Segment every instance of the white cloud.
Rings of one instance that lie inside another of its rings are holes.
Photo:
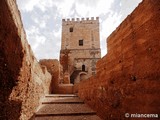
[[[19,2],[20,8],[23,12],[24,11],[28,12],[32,11],[35,6],[39,4],[38,3],[41,1],[39,0],[26,0],[28,1],[24,0],[17,0],[18,4]]]
[[[104,13],[108,12],[109,9],[113,1],[114,0],[107,0],[109,1],[105,0],[101,0],[97,1],[98,0],[94,1],[96,0],[84,0],[79,3],[80,2],[76,2],[75,6],[76,4],[76,7],[75,8],[78,14],[82,17],[82,16],[86,17],[86,16],[90,17],[95,16],[99,16],[101,14],[106,14]]]
[[[131,13],[134,9],[142,0],[136,0],[132,1],[126,0],[122,0],[120,4],[121,8],[120,14],[122,15],[122,19],[121,17],[122,20],[126,18],[127,15]]]
[[[40,34],[39,29],[34,26],[31,26],[30,28],[26,30],[27,36],[30,36],[36,34]]]
[[[59,58],[59,54],[61,41],[61,20],[62,18],[83,17],[95,17],[99,16],[100,18],[100,38],[101,42],[102,56],[106,54],[106,39],[112,32],[129,13],[136,7],[138,3],[142,1],[143,0],[136,0],[132,1],[124,0],[118,1],[120,0],[17,0],[21,13],[28,40],[35,54],[35,55],[38,59],[45,58]]]
[[[101,30],[100,34],[101,38],[100,36],[101,42],[102,56],[103,56],[107,53],[106,46],[107,46],[106,43],[106,39],[112,32],[113,31],[114,31],[116,27],[120,24],[121,20],[121,15],[116,14],[113,13],[109,15],[108,16],[106,19],[100,21],[103,21],[101,23],[101,27],[99,28],[101,28],[100,32]]]
[[[96,9],[94,10],[98,11],[97,14],[106,14],[109,10],[110,7],[113,2],[113,0],[100,0]]]
[[[46,40],[46,37],[40,35],[36,35],[35,38],[36,42],[42,44],[44,44]]]
[[[17,0],[17,1],[19,5],[21,10],[26,12],[30,12],[34,10],[35,7],[39,8],[41,11],[45,12],[47,9],[48,8],[53,6],[54,5],[53,1],[54,2],[53,0],[46,0],[48,1],[44,0]]]
[[[33,51],[35,51],[37,48],[38,46],[39,48],[40,44],[44,44],[46,40],[46,37],[41,34],[39,30],[39,29],[34,26],[32,26],[32,27],[26,30],[27,36],[27,38],[30,45],[31,43]]]
[[[73,7],[74,0],[64,0],[64,1],[60,3],[56,3],[59,14],[60,15],[63,17],[69,17],[71,11],[72,5]]]
[[[112,31],[114,31],[116,27],[120,24],[121,20],[121,15],[119,15],[115,13],[116,14],[111,14],[104,20],[103,21],[101,26],[102,26],[101,32],[102,30],[102,35],[104,35],[104,33],[106,37],[110,35]]]
[[[77,13],[81,16],[87,16],[88,10],[90,9],[89,6],[87,6],[83,4],[79,4],[77,5],[76,3],[76,9]]]
[[[39,25],[40,25],[40,28],[45,28],[46,26],[46,21],[42,21]]]
[[[57,30],[59,31],[53,33],[54,36],[56,37],[60,37],[61,33],[61,29]]]

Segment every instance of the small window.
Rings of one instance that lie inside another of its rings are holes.
[[[73,27],[71,27],[70,30],[70,32],[73,32]]]
[[[83,40],[79,40],[79,46],[83,46]]]
[[[85,65],[82,65],[82,71],[85,71]]]

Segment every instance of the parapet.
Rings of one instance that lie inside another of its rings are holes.
[[[62,23],[63,25],[77,23],[81,23],[92,24],[93,22],[93,24],[97,23],[95,24],[99,23],[99,17],[90,17],[92,18],[86,17],[88,18],[70,18],[72,19],[68,18],[66,19],[62,19]]]

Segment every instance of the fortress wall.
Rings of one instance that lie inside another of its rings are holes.
[[[19,11],[17,7],[16,2],[15,0],[1,0],[0,3],[0,112],[0,119],[7,120],[27,120],[31,118],[39,105],[41,97],[42,99],[45,93],[46,94],[50,92],[48,86],[50,85],[51,77],[47,70],[44,66],[40,66],[33,54],[33,53],[26,39],[26,35],[24,30],[23,27]]]
[[[116,119],[125,118],[125,113],[146,113],[159,114],[160,108],[159,94],[160,90],[160,39],[160,4],[159,0],[144,0],[139,5],[119,26],[108,38],[107,41],[108,52],[106,56],[105,56],[97,62],[97,74],[87,80],[80,83],[78,89],[78,93],[79,97],[83,99],[87,103],[94,109],[95,109],[102,118],[107,119]]]

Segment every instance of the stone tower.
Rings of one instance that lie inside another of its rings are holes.
[[[63,19],[62,20],[62,38],[60,56],[60,62],[63,68],[63,75],[62,80],[61,82],[65,84],[75,83],[79,83],[80,81],[85,79],[95,74],[96,67],[96,63],[101,57],[100,43],[99,26],[99,19],[97,16],[95,20],[93,16],[91,19],[87,18],[86,19],[82,18],[82,19],[77,18],[76,21],[73,17],[72,20],[68,19],[67,20]]]

